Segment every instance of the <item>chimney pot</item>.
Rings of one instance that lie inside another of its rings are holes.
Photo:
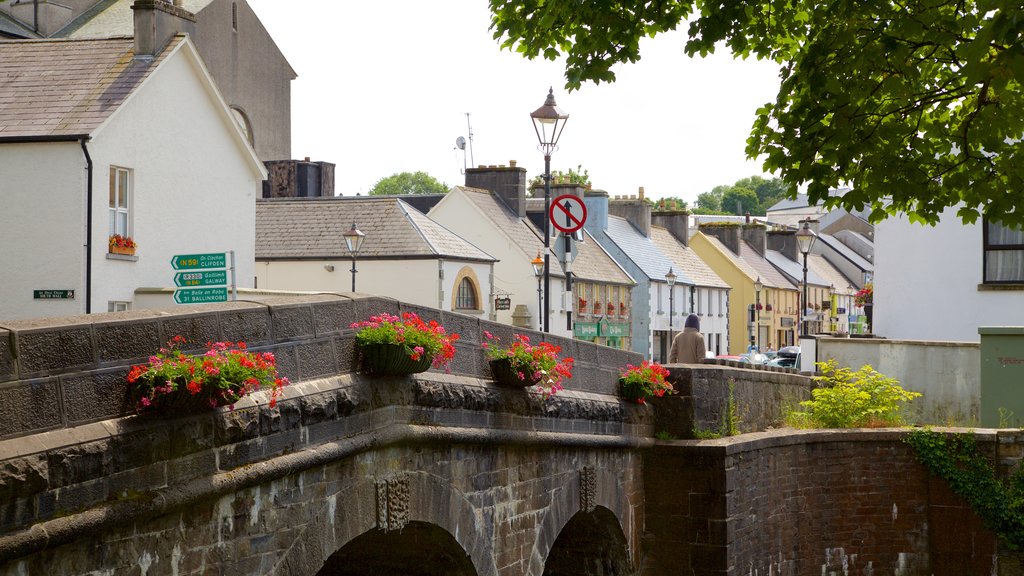
[[[517,163],[517,161],[515,160],[510,160],[509,162],[509,166],[513,168],[516,167]]]
[[[639,199],[644,199],[645,195],[644,187],[640,185],[638,192]]]

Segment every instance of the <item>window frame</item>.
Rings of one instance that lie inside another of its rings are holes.
[[[457,311],[464,311],[468,310],[475,311],[480,310],[480,306],[477,297],[477,289],[472,279],[468,276],[463,276],[456,288],[456,292],[454,309]],[[464,306],[467,296],[471,307]]]
[[[133,205],[133,174],[131,169],[111,164],[108,197],[108,237],[117,234],[127,237],[133,237],[132,211]],[[124,232],[119,230],[118,222],[120,214],[124,214]],[[122,180],[119,176],[123,173],[125,175],[123,188],[121,184]],[[120,198],[124,196],[124,209],[120,205]]]
[[[989,268],[989,252],[1019,252],[1024,260],[1024,243],[1016,244],[995,244],[990,241],[989,229],[990,225],[994,225],[1015,230],[1011,227],[990,221],[984,218],[982,221],[983,240],[982,245],[982,284],[989,285],[1017,285],[1024,284],[1024,273],[1018,279],[1002,280],[989,280],[987,272]]]

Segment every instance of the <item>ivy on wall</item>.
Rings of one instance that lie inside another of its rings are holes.
[[[1005,482],[998,479],[991,463],[979,450],[973,434],[946,434],[925,428],[912,430],[905,441],[914,449],[917,459],[934,475],[945,480],[953,492],[964,499],[978,515],[986,527],[996,533],[997,537],[1011,550],[1024,552],[1024,467],[1019,467]]]

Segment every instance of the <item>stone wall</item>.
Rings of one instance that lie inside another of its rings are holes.
[[[695,438],[695,432],[718,432],[722,429],[730,400],[734,403],[740,432],[752,432],[780,426],[784,417],[785,409],[811,397],[810,391],[817,385],[811,378],[786,369],[770,370],[744,368],[713,364],[698,365],[669,365],[670,379],[677,394],[650,401],[655,408],[656,430],[680,439]]]
[[[1010,559],[997,558],[997,542],[966,504],[916,462],[911,448],[902,442],[904,430],[804,431],[787,430],[743,435],[722,440],[662,442],[646,455],[644,465],[648,538],[658,543],[644,560],[645,575],[680,574],[747,574],[868,576],[874,574],[958,576],[972,574],[1014,574]],[[1013,445],[1018,454],[1022,444],[1018,433],[975,432],[980,444],[995,458],[995,445]]]
[[[817,361],[836,360],[838,364],[856,370],[867,364],[879,372],[895,379],[906,389],[922,393],[922,397],[914,401],[909,421],[925,424],[969,426],[978,425],[980,405],[980,348],[978,342],[892,340],[877,338],[847,338],[817,337]]]

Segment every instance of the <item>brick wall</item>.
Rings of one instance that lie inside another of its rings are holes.
[[[659,543],[645,562],[653,574],[745,574],[869,576],[873,574],[956,576],[993,573],[993,567],[1002,562],[1006,574],[1013,574],[1010,558],[997,558],[997,543],[992,533],[983,528],[977,516],[939,480],[929,476],[903,441],[904,430],[802,431],[785,430],[745,435],[722,440],[661,443],[644,458],[648,537]],[[1021,437],[978,431],[978,440],[995,457],[995,446],[1017,446],[1017,450],[1001,449],[1019,454]]]

